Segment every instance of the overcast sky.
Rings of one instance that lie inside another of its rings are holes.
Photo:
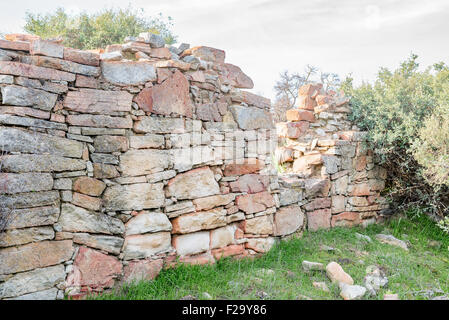
[[[449,1],[445,0],[312,0],[169,0],[76,0],[22,0],[18,2],[2,0],[0,14],[0,30],[4,32],[22,32],[26,9],[35,13],[50,12],[62,6],[70,13],[77,13],[81,11],[94,12],[106,7],[117,6],[125,7],[129,3],[136,8],[144,8],[147,15],[154,15],[160,12],[175,19],[174,33],[178,35],[179,42],[216,47],[226,51],[226,62],[236,64],[254,80],[255,88],[251,91],[273,98],[274,94],[272,89],[281,71],[285,70],[301,72],[307,64],[315,65],[325,71],[337,73],[343,78],[351,72],[357,82],[373,80],[380,66],[394,68],[412,52],[418,54],[421,65],[426,66],[439,61],[449,62]]]

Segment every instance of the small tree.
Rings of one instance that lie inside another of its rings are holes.
[[[161,13],[155,17],[146,17],[143,9],[134,10],[129,7],[125,9],[105,9],[92,15],[84,12],[76,15],[68,15],[63,8],[58,8],[54,13],[42,14],[26,13],[26,23],[24,27],[25,31],[38,36],[44,39],[56,38],[60,38],[65,46],[81,49],[90,49],[103,48],[109,44],[122,43],[127,36],[137,36],[142,32],[150,32],[161,35],[165,40],[167,44],[172,44],[176,42],[176,36],[172,33],[173,21],[170,15],[166,20]]]

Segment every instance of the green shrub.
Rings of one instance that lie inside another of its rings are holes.
[[[42,14],[26,13],[26,23],[24,27],[25,31],[43,38],[43,39],[56,38],[62,38],[65,46],[81,49],[90,49],[103,48],[110,44],[123,43],[125,37],[130,36],[137,36],[142,32],[151,32],[162,35],[167,43],[172,44],[176,42],[176,37],[172,32],[173,22],[171,16],[166,19],[160,14],[155,17],[148,17],[144,15],[144,9],[134,10],[130,8],[124,9],[105,9],[94,14],[82,13],[75,15],[70,15],[65,12],[63,8],[58,8],[54,13]]]
[[[374,151],[377,160],[388,168],[388,178],[389,194],[398,205],[405,207],[409,205],[421,205],[428,211],[441,215],[448,214],[449,200],[448,191],[449,157],[448,139],[449,131],[448,105],[449,91],[449,69],[442,63],[437,64],[422,71],[418,70],[417,56],[413,54],[394,71],[384,68],[380,69],[376,80],[373,84],[365,83],[356,88],[352,85],[352,78],[347,78],[341,87],[351,99],[352,112],[351,117],[361,129],[368,131],[368,144]]]

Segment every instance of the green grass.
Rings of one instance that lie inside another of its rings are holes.
[[[200,299],[205,299],[202,293],[207,292],[215,299],[260,299],[257,294],[260,290],[269,294],[268,299],[296,299],[302,295],[314,299],[340,299],[338,286],[331,283],[324,272],[305,273],[302,269],[301,262],[305,260],[326,264],[332,261],[339,262],[347,273],[351,275],[356,285],[363,285],[366,267],[373,264],[382,267],[389,280],[387,287],[380,290],[377,297],[364,297],[368,299],[382,299],[385,293],[397,293],[401,299],[425,299],[432,297],[425,293],[432,289],[436,296],[449,293],[449,236],[436,227],[426,216],[409,213],[405,216],[397,217],[383,224],[370,226],[366,228],[337,228],[315,232],[305,232],[303,237],[282,242],[261,258],[236,260],[229,258],[218,261],[215,265],[199,266],[181,265],[175,268],[163,270],[155,280],[142,282],[120,288],[96,297],[94,299],[178,299],[190,294]],[[378,242],[373,238],[380,232],[391,234],[410,243],[410,250],[407,252],[400,248]],[[325,281],[331,292],[325,292],[312,286],[312,281]],[[369,243],[356,238],[356,232],[370,236],[373,241]],[[320,249],[320,245],[326,245],[337,249],[329,252]],[[260,274],[260,269],[272,269],[274,274]],[[441,246],[431,246],[436,240]]]

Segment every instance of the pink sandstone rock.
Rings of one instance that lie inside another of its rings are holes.
[[[307,213],[308,229],[312,231],[315,231],[319,229],[328,229],[330,228],[331,218],[331,210],[329,209],[320,209],[322,210],[318,210],[312,211]]]
[[[251,234],[260,236],[261,235],[268,235],[273,234],[273,216],[271,215],[266,215],[257,217],[254,218],[248,219],[242,222],[241,225],[245,234]]]
[[[15,41],[1,40],[0,38],[0,48],[3,49],[14,50],[25,51],[29,51],[30,49],[30,44],[29,42],[21,41]]]
[[[128,265],[124,267],[124,281],[129,283],[130,282],[136,281],[147,280],[146,281],[155,279],[158,275],[162,269],[163,265],[163,259],[156,260],[146,260],[130,261]]]
[[[349,192],[350,192],[352,196],[369,196],[370,194],[370,187],[368,184],[364,183],[361,184],[353,185],[349,187]]]
[[[331,207],[331,198],[329,197],[325,197],[327,198],[318,198],[314,199],[306,205],[305,204],[305,209],[308,211],[313,211],[319,209],[327,208]]]
[[[239,244],[237,245],[230,245],[222,248],[214,249],[212,251],[212,255],[213,255],[215,259],[219,260],[219,259],[237,255],[242,254],[243,254],[245,249],[244,244]]]
[[[0,74],[8,74],[17,76],[21,76],[30,78],[60,81],[75,81],[75,74],[70,73],[49,68],[20,63],[18,62],[0,61]]]
[[[108,114],[112,114],[115,112],[127,112],[131,111],[132,95],[124,91],[109,91],[90,89],[84,89],[84,88],[77,91],[69,91],[66,96],[63,104],[66,109],[82,113],[101,114],[101,115]]]
[[[230,185],[232,192],[255,193],[261,192],[266,190],[269,183],[269,176],[265,175],[253,174],[247,174],[242,176],[236,181],[230,183]]]
[[[74,191],[72,198],[72,203],[80,207],[93,211],[99,211],[101,207],[102,203],[102,199],[93,197],[83,194],[75,192]]]
[[[181,72],[177,70],[165,80],[162,84],[156,85],[153,87],[143,89],[135,99],[135,101],[143,111],[159,114],[168,115],[173,114],[185,116],[191,118],[193,114],[193,108],[189,94],[189,84],[187,79]]]
[[[345,272],[341,266],[338,263],[334,262],[330,262],[326,267],[326,273],[329,278],[332,282],[333,283],[337,283],[337,284],[341,282],[349,285],[353,285],[355,283],[354,282],[351,276]]]
[[[184,263],[192,265],[198,265],[213,264],[216,262],[215,261],[214,257],[207,253],[206,254],[202,254],[193,256],[190,256],[182,257],[178,260],[182,263]]]
[[[265,210],[270,207],[275,206],[274,198],[269,192],[266,191],[258,193],[237,196],[235,201],[240,210],[244,211],[245,213],[250,214],[260,212]]]
[[[69,274],[66,281],[66,285],[69,287],[88,287],[92,289],[98,289],[109,288],[113,286],[117,277],[122,273],[122,265],[118,259],[112,256],[104,254],[98,251],[83,246],[80,247],[77,255],[74,261],[72,273]]]
[[[258,172],[259,170],[263,169],[265,165],[264,161],[258,159],[252,158],[248,158],[243,161],[226,165],[224,172],[223,172],[225,176],[229,176],[240,175]]]
[[[92,196],[100,196],[106,187],[106,184],[100,180],[83,176],[85,177],[80,177],[75,180],[73,184],[73,189],[74,191],[78,192]]]
[[[337,215],[333,215],[331,221],[331,225],[332,227],[345,226],[352,226],[356,225],[360,223],[360,214],[357,212],[344,212]]]
[[[223,66],[223,76],[220,78],[228,80],[230,84],[230,85],[236,88],[241,88],[252,89],[254,86],[254,84],[250,77],[249,77],[244,73],[242,71],[239,67],[232,64],[226,63]]]
[[[300,208],[300,206],[296,205],[286,207],[282,207],[278,209],[274,216],[274,236],[284,236],[293,233],[302,227],[304,222],[304,215]]]
[[[169,78],[172,73],[169,69],[165,68],[157,68],[157,83],[159,84],[166,80],[168,78]]]
[[[165,48],[152,48],[150,54],[151,57],[163,59],[171,59],[171,54],[169,50],[170,49],[163,47]]]
[[[86,65],[95,66],[99,66],[100,62],[100,55],[97,53],[86,51],[70,48],[64,48],[64,59],[70,61]]]
[[[286,117],[287,121],[304,121],[315,122],[315,117],[313,112],[307,110],[295,109],[291,109],[286,111]]]
[[[191,48],[190,48],[184,51],[181,57],[187,56],[188,55],[192,55],[205,61],[208,61],[220,64],[223,64],[225,59],[225,51],[205,46],[199,46]]]

